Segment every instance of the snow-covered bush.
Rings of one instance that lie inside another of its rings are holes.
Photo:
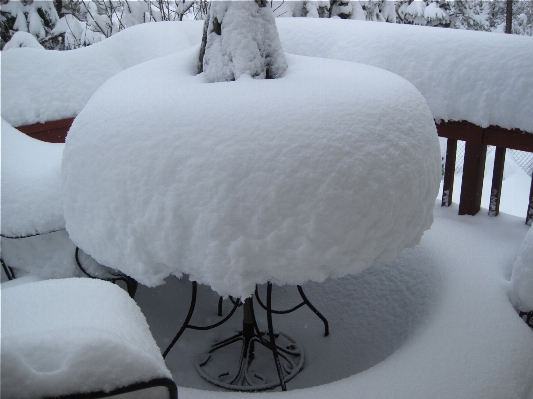
[[[202,0],[89,0],[1,0],[0,19],[0,50],[8,43],[16,31],[30,32],[46,49],[71,49],[92,44],[110,36],[128,27],[147,22],[172,21],[181,21],[186,15],[190,18],[200,18],[205,15],[207,0]]]
[[[207,15],[210,2],[206,0],[56,0],[52,1],[20,0],[0,0],[0,50],[10,40],[15,32],[19,31],[32,33],[46,49],[71,49],[92,44],[134,25],[148,22],[171,21],[181,21],[185,19],[204,19]],[[455,1],[443,0],[354,0],[268,1],[264,3],[273,10],[275,17],[336,18],[411,24],[499,32],[505,32],[506,0],[483,1],[479,0],[459,0]],[[533,35],[533,0],[513,0],[512,34]]]
[[[27,32],[21,31],[17,31],[13,36],[11,40],[4,46],[4,50],[8,50],[14,48],[20,48],[27,47],[25,48],[45,49],[37,40],[33,35]]]

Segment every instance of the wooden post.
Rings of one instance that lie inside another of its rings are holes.
[[[455,171],[456,156],[457,146],[457,140],[448,138],[447,141],[447,145],[445,165],[444,178],[443,184],[442,205],[448,207],[451,205],[452,201],[453,190]]]
[[[475,144],[470,142],[466,142],[462,184],[459,208],[459,215],[475,215],[480,210],[486,155],[487,146],[484,144]]]
[[[506,3],[506,22],[505,33],[510,34],[512,33],[512,21],[513,7],[512,2],[513,4],[513,0],[507,0]]]
[[[499,209],[501,194],[502,183],[503,179],[505,158],[506,152],[506,148],[500,147],[496,147],[496,150],[494,164],[493,175],[491,191],[489,209],[488,216],[497,216],[499,213]]]
[[[526,219],[526,225],[527,225],[531,226],[533,222],[533,172],[532,175],[532,179],[530,191],[529,202],[527,214]]]

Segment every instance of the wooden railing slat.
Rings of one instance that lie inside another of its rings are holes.
[[[457,144],[457,139],[447,139],[447,147],[445,165],[443,186],[442,205],[447,207],[451,205],[452,201],[455,171]]]
[[[529,204],[527,208],[526,223],[530,227],[533,222],[533,172],[531,175],[531,187],[529,190]]]
[[[499,213],[499,208],[501,195],[501,191],[504,172],[505,157],[506,153],[506,148],[500,147],[496,148],[495,156],[493,174],[489,208],[488,216],[497,216]]]
[[[460,198],[459,209],[459,215],[475,215],[480,210],[481,204],[481,197],[483,185],[487,145],[481,144],[474,144],[468,141],[465,146],[465,154],[463,170],[463,175]]]

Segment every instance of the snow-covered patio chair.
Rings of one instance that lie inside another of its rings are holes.
[[[30,274],[45,278],[63,278],[81,276],[80,269],[86,276],[112,281],[122,280],[127,284],[129,295],[134,296],[137,284],[135,280],[121,274],[117,274],[89,259],[84,259],[70,239],[65,229],[60,171],[64,144],[52,144],[33,139],[18,131],[2,119],[2,191],[1,195],[2,211],[1,219],[2,253],[2,267],[8,279]]]
[[[177,398],[177,388],[154,340],[144,317],[138,306],[123,290],[108,282],[91,279],[72,278],[68,279],[56,279],[19,284],[16,280],[2,284],[2,334],[1,375],[2,397],[12,399],[60,397],[65,398],[97,398],[139,391],[134,398]]]

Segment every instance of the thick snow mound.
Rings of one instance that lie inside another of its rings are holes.
[[[99,86],[115,74],[133,65],[182,50],[201,43],[201,23],[187,22],[172,23],[161,22],[153,24],[145,24],[132,27],[92,46],[69,51],[41,51],[25,48],[2,52],[2,117],[13,126],[18,126],[67,118],[76,116]]]
[[[523,311],[533,311],[533,229],[530,228],[521,246],[516,260],[513,266],[513,271],[511,281],[513,293],[514,301],[519,309]]]
[[[440,179],[440,150],[433,120],[422,95],[408,82],[386,71],[353,63],[288,55],[289,70],[282,79],[258,80],[246,76],[234,82],[206,83],[204,75],[194,75],[198,50],[192,50],[136,66],[112,78],[98,90],[74,122],[67,138],[62,167],[66,227],[72,240],[101,264],[121,270],[150,287],[161,283],[169,273],[188,273],[193,280],[210,285],[218,294],[246,297],[252,294],[255,284],[267,282],[297,284],[360,272],[371,265],[392,260],[404,247],[415,245],[432,222],[432,211]],[[202,109],[201,117],[193,117]]]
[[[494,125],[533,132],[533,114],[529,111],[533,100],[533,77],[530,72],[533,55],[533,38],[515,35],[499,35],[483,32],[349,20],[301,18],[278,18],[276,22],[283,49],[289,53],[359,62],[388,70],[407,79],[423,94],[435,119],[450,120],[466,120],[483,127]],[[64,52],[17,49],[2,54],[2,117],[15,126],[76,116],[96,89],[110,77],[127,67],[200,44],[202,32],[202,21],[143,24],[129,28],[110,38],[87,48]]]
[[[1,231],[3,235],[12,236],[21,236],[63,229],[65,225],[61,192],[61,162],[64,144],[55,144],[42,142],[29,137],[15,129],[2,118],[1,125],[2,137],[1,178],[2,182],[1,199]]]
[[[144,317],[136,303],[130,299],[125,291],[110,283],[91,279],[65,279],[35,282],[2,289],[2,396],[8,398],[25,398],[48,397],[102,390],[110,390],[136,382],[147,381],[153,378],[170,376]]]
[[[289,53],[359,62],[388,70],[407,79],[420,91],[427,101],[434,118],[438,120],[466,120],[482,127],[497,125],[508,129],[517,128],[533,133],[533,114],[530,109],[533,102],[533,76],[531,72],[531,61],[533,57],[533,38],[519,35],[500,35],[484,32],[361,21],[351,21],[328,19],[297,18],[285,19],[277,19],[278,31],[285,51]]]

